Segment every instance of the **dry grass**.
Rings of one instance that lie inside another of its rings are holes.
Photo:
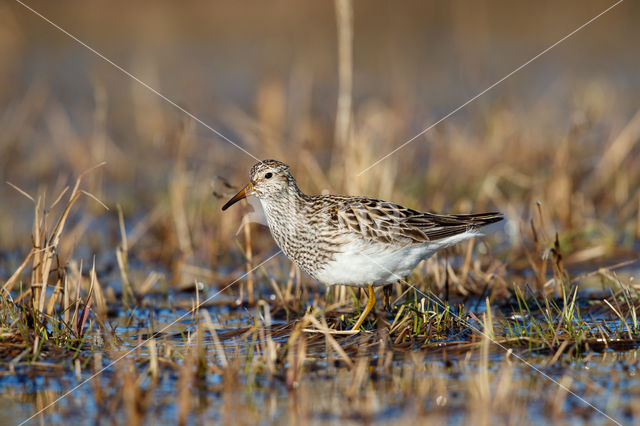
[[[245,422],[428,422],[519,423],[526,417],[559,422],[592,417],[595,411],[577,399],[574,392],[619,420],[637,421],[640,407],[630,396],[639,339],[638,240],[640,236],[640,113],[617,108],[627,96],[621,89],[598,80],[579,82],[568,88],[570,119],[561,122],[553,87],[525,108],[513,98],[492,103],[471,126],[453,118],[359,177],[360,172],[415,132],[415,118],[409,100],[353,99],[351,49],[353,17],[348,2],[337,0],[340,90],[335,127],[312,107],[317,90],[309,64],[297,67],[288,80],[272,76],[256,83],[252,113],[219,104],[216,116],[224,130],[251,152],[288,161],[304,191],[369,194],[424,210],[466,212],[498,209],[508,216],[503,228],[423,262],[406,281],[393,287],[394,312],[373,314],[359,334],[348,332],[363,305],[359,292],[350,288],[320,289],[281,256],[254,270],[275,248],[264,226],[240,221],[247,204],[221,215],[219,203],[243,183],[252,160],[168,110],[162,102],[134,86],[117,95],[109,89],[108,77],[96,78],[90,85],[91,108],[70,107],[47,84],[33,83],[22,93],[0,92],[7,107],[1,111],[0,176],[13,183],[0,189],[5,209],[0,210],[0,276],[3,281],[0,315],[0,382],[44,377],[61,384],[57,391],[44,384],[25,392],[20,384],[3,386],[4,392],[25,406],[24,419],[94,373],[102,373],[53,409],[63,419],[78,419],[87,410],[92,417],[130,424],[148,423],[157,412],[180,424],[211,421],[232,423],[241,412]],[[138,57],[131,66],[149,78],[160,71]],[[556,386],[523,365],[521,357],[564,385]],[[19,37],[2,47],[19,56],[22,42]],[[13,23],[14,11],[0,8],[1,20]],[[219,296],[215,293],[247,274]]]

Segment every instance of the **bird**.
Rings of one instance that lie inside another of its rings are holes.
[[[368,302],[351,330],[357,331],[376,304],[374,287],[390,285],[409,275],[419,262],[430,257],[438,251],[470,238],[480,235],[479,228],[503,220],[503,215],[498,212],[474,214],[438,214],[422,212],[393,203],[365,196],[327,195],[308,195],[300,190],[287,164],[276,160],[263,160],[252,166],[249,175],[249,183],[222,207],[223,212],[237,202],[249,196],[257,196],[264,211],[269,229],[276,243],[288,258],[303,271],[325,286],[344,285],[368,289]]]

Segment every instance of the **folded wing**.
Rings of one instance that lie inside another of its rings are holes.
[[[330,216],[344,232],[355,232],[365,238],[388,244],[417,244],[441,239],[453,236],[469,231],[474,231],[489,224],[503,220],[503,215],[497,212],[492,212],[477,214],[455,215],[444,215],[421,212],[395,204],[373,199],[361,198],[344,199]]]

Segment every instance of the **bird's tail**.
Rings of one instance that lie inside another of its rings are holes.
[[[499,212],[486,212],[488,213],[466,214],[453,215],[455,217],[467,222],[472,226],[478,228],[486,226],[490,224],[498,222],[504,220],[504,215]]]

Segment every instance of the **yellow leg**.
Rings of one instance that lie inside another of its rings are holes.
[[[369,297],[366,306],[362,313],[357,322],[352,329],[352,331],[360,330],[359,329],[366,318],[375,306],[376,301],[374,289],[372,285],[368,286]]]

